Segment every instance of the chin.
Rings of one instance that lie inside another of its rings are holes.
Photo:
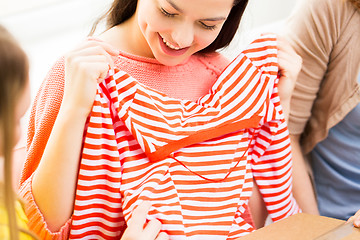
[[[160,63],[167,66],[175,66],[184,63],[190,57],[188,56],[176,57],[168,56],[162,53],[160,55],[156,56],[155,57],[159,63]]]
[[[182,64],[182,63],[186,61],[184,60],[182,61],[170,61],[162,62],[162,64],[170,67]]]
[[[159,61],[160,63],[166,66],[172,67],[173,66],[179,65],[181,62],[175,61],[177,62],[173,61]]]

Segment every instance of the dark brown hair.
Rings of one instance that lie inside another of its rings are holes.
[[[16,222],[15,209],[14,205],[15,201],[12,180],[12,153],[15,142],[15,123],[16,125],[15,113],[18,101],[21,97],[28,82],[28,60],[26,54],[8,31],[4,27],[0,25],[0,109],[0,152],[4,158],[4,185],[0,187],[0,199],[4,201],[8,218],[9,232],[10,238],[15,240],[19,238],[19,231],[27,232],[26,230],[20,229],[19,230]]]
[[[227,19],[224,24],[219,34],[215,40],[207,47],[198,52],[201,53],[211,53],[217,50],[225,47],[229,45],[235,35],[241,20],[243,14],[248,3],[248,0],[235,0],[232,8]],[[135,13],[137,5],[137,0],[114,0],[109,10],[100,18],[96,21],[91,31],[90,35],[94,33],[98,23],[104,19],[106,19],[107,28],[110,28],[122,23],[130,18]]]
[[[353,2],[354,7],[355,5],[360,11],[360,0],[349,0],[352,4]]]

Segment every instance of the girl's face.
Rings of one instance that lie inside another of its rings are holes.
[[[137,5],[136,16],[141,32],[147,44],[144,43],[144,56],[156,58],[159,62],[165,65],[172,66],[182,63],[192,55],[210,45],[217,37],[233,5],[233,0],[139,0]]]

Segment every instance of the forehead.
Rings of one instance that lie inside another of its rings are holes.
[[[217,16],[227,16],[229,13],[233,5],[234,1],[235,0],[157,0],[163,3],[168,4],[175,8],[177,10],[184,13],[189,14],[194,14],[212,17]]]

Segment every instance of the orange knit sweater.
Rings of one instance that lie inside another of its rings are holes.
[[[160,218],[164,225],[162,230],[179,239],[202,237],[206,239],[233,239],[247,233],[253,229],[244,218],[248,200],[251,194],[253,177],[256,181],[272,218],[276,221],[298,212],[298,207],[291,193],[291,159],[289,139],[276,89],[277,73],[275,38],[262,37],[241,55],[220,75],[222,69],[213,66],[222,66],[226,61],[218,55],[206,58],[193,55],[186,64],[174,67],[167,67],[159,64],[154,60],[135,59],[138,67],[123,62],[134,62],[134,58],[119,56],[115,66],[128,74],[114,74],[102,88],[109,92],[109,96],[98,95],[91,115],[95,116],[95,125],[90,121],[85,140],[80,169],[73,219],[69,220],[57,234],[49,232],[42,216],[34,201],[31,190],[32,175],[38,164],[60,107],[64,84],[64,65],[62,59],[55,65],[42,86],[32,109],[28,139],[28,155],[21,181],[21,194],[27,203],[26,213],[32,230],[39,234],[41,239],[66,239],[71,230],[71,239],[119,239],[133,208],[144,199],[155,201],[154,209],[148,214],[150,218]],[[194,111],[200,116],[199,122],[178,126],[169,125],[163,138],[161,132],[149,138],[149,132],[162,126],[153,125],[145,131],[138,108],[128,108],[128,100],[134,106],[147,107],[154,116],[148,116],[152,122],[158,111],[164,112],[170,122],[178,118],[171,113],[189,114]],[[174,97],[194,100],[203,95],[196,103],[166,97],[159,90],[170,95],[173,90],[162,86],[172,85],[181,89],[184,82],[194,82],[201,81],[207,85],[191,88],[184,85],[184,95]],[[111,94],[110,108],[118,119],[108,128],[115,132],[114,137],[96,123],[100,112],[101,122],[111,120],[106,104]],[[125,90],[141,89],[139,93],[128,99],[121,100],[123,93],[122,85],[128,82]],[[98,128],[100,136],[106,137],[87,140],[94,137],[93,128]],[[149,86],[138,88],[132,78],[136,80]],[[160,105],[153,109],[150,104],[153,100],[160,101]],[[102,173],[94,179],[98,170],[107,172],[106,177]],[[180,110],[172,111],[172,104],[180,106]],[[193,185],[192,179],[196,179],[196,189]],[[161,82],[156,80],[161,72]],[[98,184],[97,180],[107,184]],[[100,155],[94,154],[99,149]],[[209,148],[209,152],[201,150]],[[99,146],[92,144],[97,141]],[[167,113],[166,107],[171,107]]]
[[[34,200],[31,190],[31,186],[32,176],[40,161],[58,113],[62,100],[64,88],[64,58],[60,58],[52,67],[43,82],[32,105],[31,113],[27,131],[27,155],[20,182],[21,185],[20,194],[27,203],[25,211],[29,219],[30,228],[39,235],[41,239],[67,239],[70,229],[71,220],[68,221],[59,232],[54,233],[49,231],[43,217]],[[194,100],[207,93],[211,86],[218,77],[230,61],[218,53],[207,57],[194,55],[186,62],[180,65],[173,67],[163,66],[154,59],[136,56],[122,52],[114,59],[116,68],[122,69],[132,75],[140,82],[166,94],[173,97],[184,99]]]

